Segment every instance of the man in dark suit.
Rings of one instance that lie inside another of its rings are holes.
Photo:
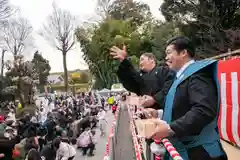
[[[145,97],[145,101],[141,106],[145,107],[149,107],[157,109],[162,109],[164,105],[165,101],[165,97],[173,81],[175,74],[174,72],[170,70],[167,66],[156,66],[156,60],[155,56],[151,53],[145,53],[141,55],[140,60],[140,71],[137,71],[133,66],[127,57],[126,47],[125,46],[121,49],[115,46],[110,49],[112,55],[114,59],[118,59],[121,62],[117,72],[118,77],[120,81],[126,89],[137,94],[137,95]]]
[[[174,72],[170,70],[167,66],[156,66],[156,60],[155,56],[151,53],[145,53],[141,55],[139,65],[140,71],[137,71],[133,66],[127,57],[126,47],[125,46],[121,49],[115,46],[110,49],[112,55],[114,59],[118,59],[121,62],[117,72],[118,77],[120,81],[123,85],[128,91],[133,92],[140,96],[143,96],[145,100],[141,105],[142,107],[146,107],[158,109],[163,109],[164,104],[165,102],[165,98],[170,87],[173,81],[175,74]],[[150,157],[150,146],[149,144],[146,150],[148,160]],[[152,141],[146,141],[150,144]],[[143,118],[145,117],[140,117]]]
[[[168,137],[172,143],[179,151],[184,160],[226,160],[227,157],[221,145],[217,125],[217,120],[219,109],[219,93],[216,74],[216,61],[203,61],[195,62],[194,59],[195,54],[192,42],[187,37],[176,37],[169,41],[166,50],[166,60],[169,67],[177,72],[175,80],[169,91],[167,96],[162,120],[158,119],[153,120],[157,126],[153,138],[161,139],[162,138]],[[146,116],[151,114],[156,116],[156,111],[152,109]]]

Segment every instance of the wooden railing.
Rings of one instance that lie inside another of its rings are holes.
[[[137,143],[136,141],[135,144],[136,158],[136,160],[153,160],[155,159],[150,149],[149,143],[148,145],[145,141],[140,138],[136,136],[137,131],[137,127],[135,126],[134,119],[133,120],[130,110],[129,112],[130,116],[132,123],[131,122],[132,126],[130,127],[133,133],[134,130],[135,140],[135,142],[137,137],[138,139]],[[209,58],[205,58],[208,59],[225,60],[230,59],[236,57],[240,57],[240,49],[232,51],[230,50],[226,53],[215,56]],[[131,104],[128,108],[131,110],[130,108]],[[134,135],[133,137],[133,142],[134,140]],[[142,156],[137,156],[137,155],[141,155]]]
[[[240,55],[240,49],[239,49],[232,51],[230,50],[226,53],[225,53],[215,56],[208,58],[206,59],[218,59],[216,60],[227,59],[235,57],[233,56],[239,57]]]

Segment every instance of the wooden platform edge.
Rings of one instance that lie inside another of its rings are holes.
[[[221,140],[222,145],[225,151],[228,156],[228,160],[235,160],[239,159],[240,155],[240,147],[235,147],[236,145],[235,146],[228,142],[224,140]]]

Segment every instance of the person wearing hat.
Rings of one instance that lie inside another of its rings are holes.
[[[15,138],[17,134],[17,130],[9,126],[7,126],[5,130],[4,137],[9,139],[10,140],[14,138],[14,136]]]
[[[4,122],[4,117],[2,116],[0,116],[0,135],[4,135],[5,130],[7,126]]]
[[[0,115],[0,123],[4,122],[5,119],[3,115]]]
[[[11,109],[6,118],[6,121],[11,121],[15,122],[16,121],[16,117],[13,109]]]
[[[1,126],[3,126],[3,130],[4,128],[2,135],[5,140],[3,141],[1,141],[0,150],[0,152],[4,154],[4,157],[0,158],[1,159],[7,160],[11,160],[12,156],[12,151],[14,147],[14,146],[16,143],[16,132],[17,134],[16,130],[15,130],[11,127],[7,126],[3,123],[0,123]]]
[[[22,109],[22,105],[18,100],[17,102],[18,110],[21,110]]]

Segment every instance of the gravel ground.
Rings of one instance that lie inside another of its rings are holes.
[[[238,160],[240,156],[240,149],[231,145],[231,144],[226,143],[228,142],[222,141],[221,140],[224,149],[225,149],[226,152],[228,156],[228,160]]]

